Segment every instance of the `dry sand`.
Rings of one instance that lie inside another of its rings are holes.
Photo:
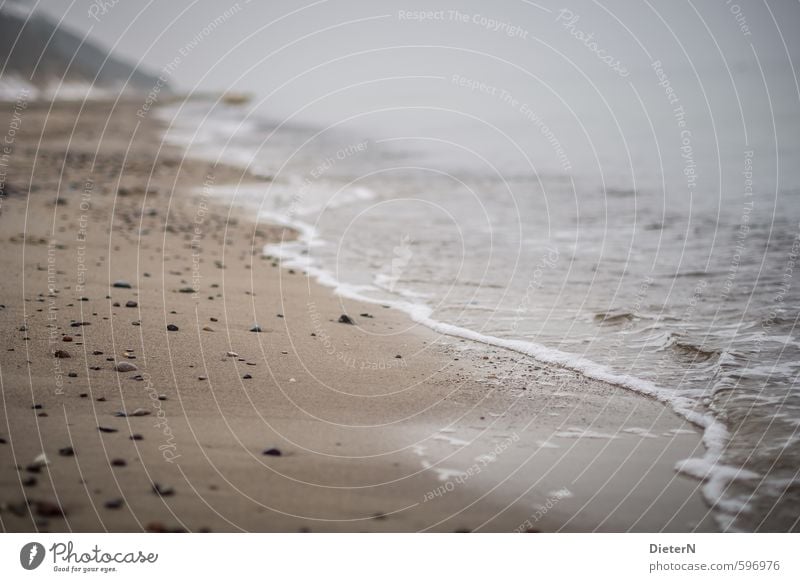
[[[237,169],[184,159],[182,152],[163,145],[157,121],[136,117],[137,103],[28,104],[15,126],[1,211],[0,372],[0,521],[3,531],[616,531],[709,530],[714,523],[694,481],[675,474],[674,462],[704,452],[698,432],[656,401],[509,353],[441,336],[413,324],[401,312],[340,299],[299,272],[291,272],[260,253],[265,242],[293,236],[279,227],[256,223],[229,202],[203,195],[203,185],[257,181]],[[113,366],[123,362],[137,366],[136,371],[116,372]],[[4,105],[3,120],[12,120],[14,104]],[[118,279],[131,283],[131,289],[111,286]],[[356,325],[337,321],[346,312]],[[257,321],[262,333],[248,331]]]

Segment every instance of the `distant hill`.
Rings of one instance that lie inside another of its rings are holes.
[[[7,90],[12,86],[29,85],[42,89],[62,83],[66,86],[81,86],[94,89],[126,89],[149,91],[156,82],[157,77],[146,73],[119,59],[109,55],[106,51],[87,41],[82,43],[81,37],[61,27],[41,13],[27,14],[27,10],[7,2],[0,12],[0,80]]]

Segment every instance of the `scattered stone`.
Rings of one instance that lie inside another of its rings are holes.
[[[271,448],[264,450],[262,454],[266,456],[282,456],[282,453],[279,449],[275,448]]]
[[[374,316],[368,313],[361,313],[360,316],[362,317],[369,318],[373,318]]]
[[[120,498],[117,498],[106,501],[103,506],[108,509],[114,509],[112,510],[120,509],[124,504],[124,500]]]
[[[41,468],[50,465],[50,463],[47,457],[43,452],[35,458],[33,462],[29,467],[34,466]],[[38,472],[37,470],[32,472]]]
[[[179,331],[179,329],[177,325],[172,324],[168,324],[167,326],[167,330],[170,331]]]
[[[154,482],[152,488],[154,493],[162,497],[166,497],[174,495],[174,490],[172,487],[164,486]]]
[[[27,477],[22,480],[22,485],[26,487],[32,487],[38,484],[38,479],[34,476],[32,475]]]
[[[201,329],[204,331],[209,332],[214,332],[214,329],[209,326],[205,326]]]
[[[77,378],[78,376],[79,375],[75,372],[69,372],[68,375],[68,377],[73,378]]]
[[[246,374],[241,377],[244,379],[252,379],[252,375],[248,374]]]
[[[184,287],[178,290],[181,293],[194,293],[195,291],[195,289],[191,287]]]
[[[103,355],[103,352],[99,350],[95,350],[91,353],[94,355]]]
[[[63,359],[67,358],[71,358],[71,355],[67,352],[63,350],[55,350],[53,354],[55,358]]]
[[[63,336],[62,339],[62,341],[67,342],[72,342],[73,340],[74,339],[70,336]]]
[[[69,446],[60,448],[58,452],[60,456],[68,457],[72,457],[75,453],[73,447]]]
[[[40,404],[34,404],[32,407],[32,409],[39,410],[43,408],[44,407]]]
[[[41,517],[64,517],[66,513],[60,505],[54,502],[46,501],[35,501],[33,504],[35,513]]]
[[[132,287],[130,283],[124,280],[118,280],[113,283],[112,287],[116,288],[131,289]]]
[[[341,323],[345,324],[354,325],[355,324],[353,320],[348,315],[344,314],[343,314],[339,317],[338,322]]]
[[[98,430],[103,433],[114,433],[118,432],[118,429],[108,427],[98,426]]]
[[[402,359],[402,355],[399,355],[399,354],[394,357],[397,359]]]
[[[151,414],[151,411],[141,408],[137,408],[131,413],[127,413],[124,411],[119,411],[114,414],[115,417],[136,417],[147,416]]]
[[[96,399],[97,402],[105,402],[106,400],[106,398],[102,396]]]
[[[129,362],[120,362],[116,364],[115,368],[117,372],[122,372],[122,373],[135,371],[138,369],[136,365]]]
[[[211,317],[209,318],[211,322],[218,322],[218,319],[214,317]]]
[[[259,325],[255,324],[248,330],[251,332],[259,333],[262,332],[262,329]]]
[[[228,351],[226,355],[229,357],[238,357],[239,355],[238,353],[230,351]]]
[[[138,303],[137,302],[133,300],[130,300],[126,302],[125,307],[130,308],[134,308],[138,307]]]
[[[117,458],[111,461],[111,466],[116,467],[123,467],[127,466],[127,462],[123,459]]]

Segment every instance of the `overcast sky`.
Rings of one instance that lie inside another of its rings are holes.
[[[460,88],[454,76],[509,91],[516,100],[535,104],[563,140],[579,133],[634,136],[652,122],[658,135],[673,135],[670,108],[652,65],[658,60],[691,113],[695,127],[717,131],[726,124],[749,125],[751,140],[773,143],[773,118],[779,131],[799,131],[797,71],[794,63],[800,56],[800,3],[795,0],[759,1],[612,0],[562,0],[558,2],[450,0],[423,1],[283,0],[42,0],[26,2],[100,45],[167,78],[172,87],[182,91],[231,89],[259,94],[258,107],[269,116],[314,122],[329,122],[359,115],[363,111],[413,106],[456,107],[462,112],[477,112],[483,118],[508,118],[507,127],[519,126],[520,110],[485,91]],[[384,114],[375,126],[407,129],[410,117],[404,110],[403,115]],[[415,117],[418,128],[449,121],[445,115]],[[645,105],[648,118],[625,115],[630,111],[643,109]]]

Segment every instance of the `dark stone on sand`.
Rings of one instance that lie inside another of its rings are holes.
[[[134,308],[138,307],[138,303],[136,301],[130,300],[128,301],[127,301],[125,306],[128,308]]]
[[[339,317],[338,322],[340,323],[352,325],[354,325],[354,321],[348,315],[344,314],[343,314]]]
[[[131,289],[132,287],[130,283],[126,281],[122,280],[118,280],[113,283],[112,287],[116,288]]]
[[[40,404],[34,404],[32,407],[32,409],[39,410],[43,408],[44,407]]]
[[[163,486],[158,483],[153,483],[152,489],[155,494],[164,497],[172,496],[175,493],[173,488],[168,486]]]
[[[98,430],[103,433],[114,433],[118,432],[118,429],[108,427],[98,426]]]
[[[63,336],[62,339],[62,341],[67,342],[72,342],[73,340],[74,339],[70,336]]]
[[[105,402],[106,400],[106,398],[101,396],[96,399],[97,402]]]
[[[279,449],[275,448],[271,448],[264,450],[262,454],[266,456],[282,456],[282,453]]]
[[[55,350],[53,354],[55,358],[63,359],[66,358],[71,358],[71,355],[67,352],[63,350]]]
[[[251,332],[259,333],[262,332],[262,329],[258,324],[254,325],[248,330]]]
[[[139,434],[133,434],[128,438],[131,440],[135,441],[139,441],[143,440],[143,436]]]
[[[367,318],[373,318],[374,316],[368,313],[361,313],[360,316]]]
[[[138,369],[136,365],[129,362],[119,362],[115,367],[116,371],[123,373],[134,371]]]
[[[65,517],[65,512],[61,506],[55,502],[45,501],[34,501],[33,505],[35,513],[40,517]]]
[[[37,485],[38,481],[39,480],[35,477],[33,476],[29,476],[22,480],[22,485],[26,487],[31,487]]]
[[[75,372],[69,372],[68,375],[68,377],[73,378],[77,378],[78,376],[79,375]]]
[[[218,319],[215,317],[211,317],[209,318],[211,322],[218,322]]]
[[[246,379],[252,379],[252,376],[250,374],[246,374],[241,378]]]
[[[103,352],[99,350],[95,350],[91,353],[94,355],[103,355]]]
[[[402,355],[399,355],[399,354],[394,357],[397,359],[402,359]]]
[[[60,456],[71,457],[75,454],[73,447],[69,446],[61,448],[58,452]]]
[[[111,466],[116,467],[123,467],[127,466],[127,462],[123,459],[117,458],[111,461]]]
[[[0,437],[0,444],[7,444],[7,440],[4,438]]]
[[[170,331],[179,331],[179,329],[177,325],[172,324],[168,324],[167,326],[167,330]]]
[[[104,507],[108,509],[115,509],[113,510],[120,509],[124,504],[124,500],[120,498],[115,498],[117,499],[112,499],[104,503]]]
[[[114,414],[115,417],[135,417],[148,416],[151,414],[149,410],[138,408],[133,411],[134,412],[128,413],[124,411],[119,411]]]
[[[191,287],[184,287],[178,290],[181,293],[194,293],[195,291],[195,289]]]

